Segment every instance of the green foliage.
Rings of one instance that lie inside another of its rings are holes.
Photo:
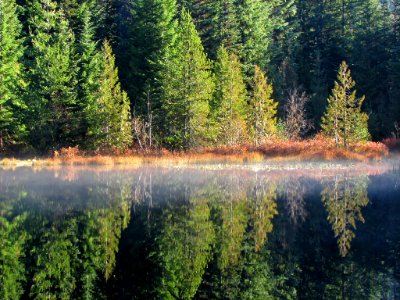
[[[118,70],[115,66],[115,58],[113,54],[111,46],[107,40],[103,43],[102,54],[102,59],[101,64],[102,68],[99,80],[99,88],[97,94],[96,118],[91,119],[92,122],[89,126],[89,135],[94,141],[95,146],[105,149],[124,149],[130,145],[132,141],[132,135],[130,121],[130,102],[126,92],[121,89],[118,77]]]
[[[27,123],[30,129],[30,142],[36,149],[43,150],[54,148],[71,146],[76,144],[79,119],[77,114],[78,106],[75,89],[76,81],[76,68],[74,46],[75,39],[62,10],[52,1],[43,2],[36,0],[32,0],[28,7],[30,32],[29,39],[30,46],[27,50],[28,71],[29,85],[26,95],[26,100],[29,110],[27,114]]]
[[[216,86],[212,108],[215,121],[215,125],[217,128],[217,141],[223,145],[236,145],[246,141],[247,133],[247,129],[246,118],[247,114],[246,89],[241,70],[241,65],[237,56],[233,54],[228,53],[226,49],[222,46],[218,51],[217,56],[217,62],[215,66]]]
[[[212,57],[216,57],[219,45],[223,46],[229,51],[239,56],[241,50],[240,35],[240,21],[238,13],[238,8],[236,2],[233,0],[222,1],[222,0],[212,2],[211,7],[211,12],[209,17],[211,17],[211,21],[213,25],[209,33],[209,37],[210,41],[208,43],[210,53]]]
[[[327,136],[335,138],[336,145],[346,147],[352,142],[365,141],[370,138],[368,130],[368,116],[361,111],[361,107],[365,98],[366,97],[358,98],[356,96],[356,92],[354,89],[355,83],[351,77],[350,71],[346,63],[344,61],[340,67],[334,89],[332,90],[332,94],[328,100],[328,106],[322,121],[322,129]]]
[[[143,114],[145,110],[144,95],[146,86],[150,85],[155,94],[154,97],[159,96],[159,83],[156,79],[159,75],[160,69],[166,56],[166,52],[176,38],[176,30],[177,24],[176,17],[177,13],[175,0],[142,0],[134,2],[136,4],[130,6],[130,14],[128,34],[126,39],[121,41],[120,47],[125,51],[120,55],[123,62],[121,65],[121,80],[127,88],[130,97],[134,103],[132,103],[137,112]]]
[[[14,0],[2,0],[0,4],[0,150],[9,145],[21,141],[26,129],[22,119],[21,111],[25,108],[21,93],[22,81],[22,70],[21,59],[23,52],[21,33],[22,27],[19,21],[18,16],[19,8]]]
[[[209,110],[209,102],[211,101],[214,88],[213,80],[211,70],[211,63],[207,58],[203,51],[203,47],[190,15],[186,10],[182,10],[179,22],[177,38],[173,47],[169,48],[161,74],[162,100],[162,109],[165,117],[164,122],[165,144],[173,148],[187,149],[196,146],[205,145],[209,139],[207,129]]]
[[[136,1],[118,0],[3,0],[0,4],[0,146],[1,150],[16,149],[15,145],[23,145],[44,152],[63,147],[76,146],[87,149],[111,148],[124,149],[132,144],[132,127],[128,122],[132,113],[133,124],[141,124],[133,129],[141,148],[157,145],[178,149],[214,144],[221,129],[215,126],[216,115],[213,107],[209,108],[215,82],[220,90],[227,82],[212,80],[211,63],[203,52],[217,62],[217,74],[220,62],[218,47],[223,46],[230,56],[236,55],[241,65],[242,74],[235,68],[235,88],[229,92],[241,98],[242,80],[246,83],[247,93],[252,89],[256,64],[266,74],[275,88],[271,97],[279,102],[278,114],[282,117],[288,92],[297,88],[310,95],[307,120],[314,120],[314,127],[317,131],[336,72],[335,67],[343,60],[349,61],[360,92],[367,96],[363,108],[369,115],[355,117],[353,129],[347,129],[342,143],[370,139],[379,139],[396,134],[395,128],[400,119],[399,89],[399,1],[361,0],[343,1],[263,0],[140,0]],[[106,61],[97,47],[106,38],[117,55],[111,60],[120,70],[110,82],[107,78]],[[235,140],[225,144],[235,144],[247,140],[247,134],[240,112]],[[254,127],[254,113],[247,115],[247,120]],[[177,7],[189,11],[177,16]],[[328,135],[332,135],[331,129],[323,129]],[[219,142],[227,139],[218,137]]]
[[[240,55],[244,65],[243,66],[244,72],[250,82],[253,75],[254,69],[254,65],[260,65],[263,69],[266,65],[268,59],[267,52],[269,48],[272,36],[271,35],[274,26],[273,24],[274,20],[271,15],[276,1],[271,1],[267,2],[260,0],[241,0],[239,7],[239,15],[241,35],[242,47]]]
[[[25,247],[28,236],[27,232],[23,228],[23,223],[27,217],[26,213],[13,217],[8,216],[3,209],[0,209],[0,298],[5,300],[18,299],[21,297],[24,291],[24,286],[26,279],[26,271],[23,261],[25,254]]]
[[[250,102],[250,117],[252,128],[254,132],[254,139],[256,146],[267,139],[274,137],[277,133],[277,109],[278,103],[273,100],[272,97],[273,90],[272,85],[268,83],[265,75],[258,66],[255,66],[254,76],[252,86],[253,90]]]
[[[97,101],[101,68],[101,55],[97,49],[97,44],[94,35],[93,16],[91,12],[91,7],[88,2],[84,2],[80,7],[80,10],[78,16],[80,24],[80,29],[77,37],[76,46],[76,51],[79,58],[78,64],[77,85],[77,95],[79,99],[79,105],[81,117],[80,131],[81,131],[79,144],[90,148],[94,146],[89,132],[91,124],[95,124],[98,118],[97,111]]]

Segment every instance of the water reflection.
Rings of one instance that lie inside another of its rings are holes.
[[[0,299],[282,299],[394,299],[399,296],[400,268],[400,235],[397,229],[400,219],[400,193],[397,173],[388,173],[370,176],[344,172],[314,175],[305,173],[275,173],[271,172],[146,169],[114,171],[66,169],[36,171],[28,170],[0,171]]]
[[[368,186],[368,177],[364,176],[348,178],[348,177],[340,175],[336,175],[333,180],[324,184],[324,189],[321,197],[328,214],[328,221],[332,226],[335,236],[338,240],[339,251],[342,256],[346,256],[351,246],[351,240],[355,237],[356,223],[358,221],[365,222],[361,210],[364,207],[368,205],[368,194],[367,190]]]

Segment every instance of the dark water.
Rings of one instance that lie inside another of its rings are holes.
[[[315,169],[284,171],[221,170],[217,171],[164,169],[112,170],[66,168],[58,170],[43,170],[19,169],[0,172],[0,299],[400,299],[400,172],[395,168],[384,171],[358,171],[351,168],[336,171]]]

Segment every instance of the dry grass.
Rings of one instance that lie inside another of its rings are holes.
[[[164,166],[173,165],[185,165],[207,163],[234,163],[261,162],[266,160],[277,161],[297,160],[306,161],[352,160],[356,161],[377,160],[389,155],[389,150],[388,146],[382,143],[377,143],[371,142],[353,145],[348,149],[336,148],[333,141],[318,137],[313,139],[302,141],[272,141],[259,146],[245,145],[230,147],[206,148],[197,149],[186,152],[171,152],[163,150],[148,152],[140,152],[131,150],[123,154],[107,155],[82,153],[77,147],[71,148],[67,148],[54,152],[54,156],[46,158],[27,160],[19,160],[12,158],[6,158],[0,161],[0,165],[4,167],[33,166],[37,167],[56,166],[125,166],[160,165]]]

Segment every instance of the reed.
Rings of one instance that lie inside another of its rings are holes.
[[[166,166],[171,165],[186,165],[208,163],[253,163],[267,161],[286,161],[291,160],[310,161],[352,160],[356,161],[377,160],[389,156],[391,147],[396,148],[400,143],[396,142],[377,143],[372,142],[353,144],[347,149],[337,148],[333,140],[317,137],[312,139],[300,141],[272,141],[256,146],[247,144],[229,147],[199,148],[184,152],[172,152],[164,149],[158,150],[141,152],[133,149],[129,150],[124,153],[88,153],[81,151],[76,147],[65,148],[54,152],[53,156],[38,159],[20,160],[13,158],[5,158],[0,161],[0,166],[33,166],[37,167],[56,166],[122,166],[127,165],[131,166],[154,165]]]

